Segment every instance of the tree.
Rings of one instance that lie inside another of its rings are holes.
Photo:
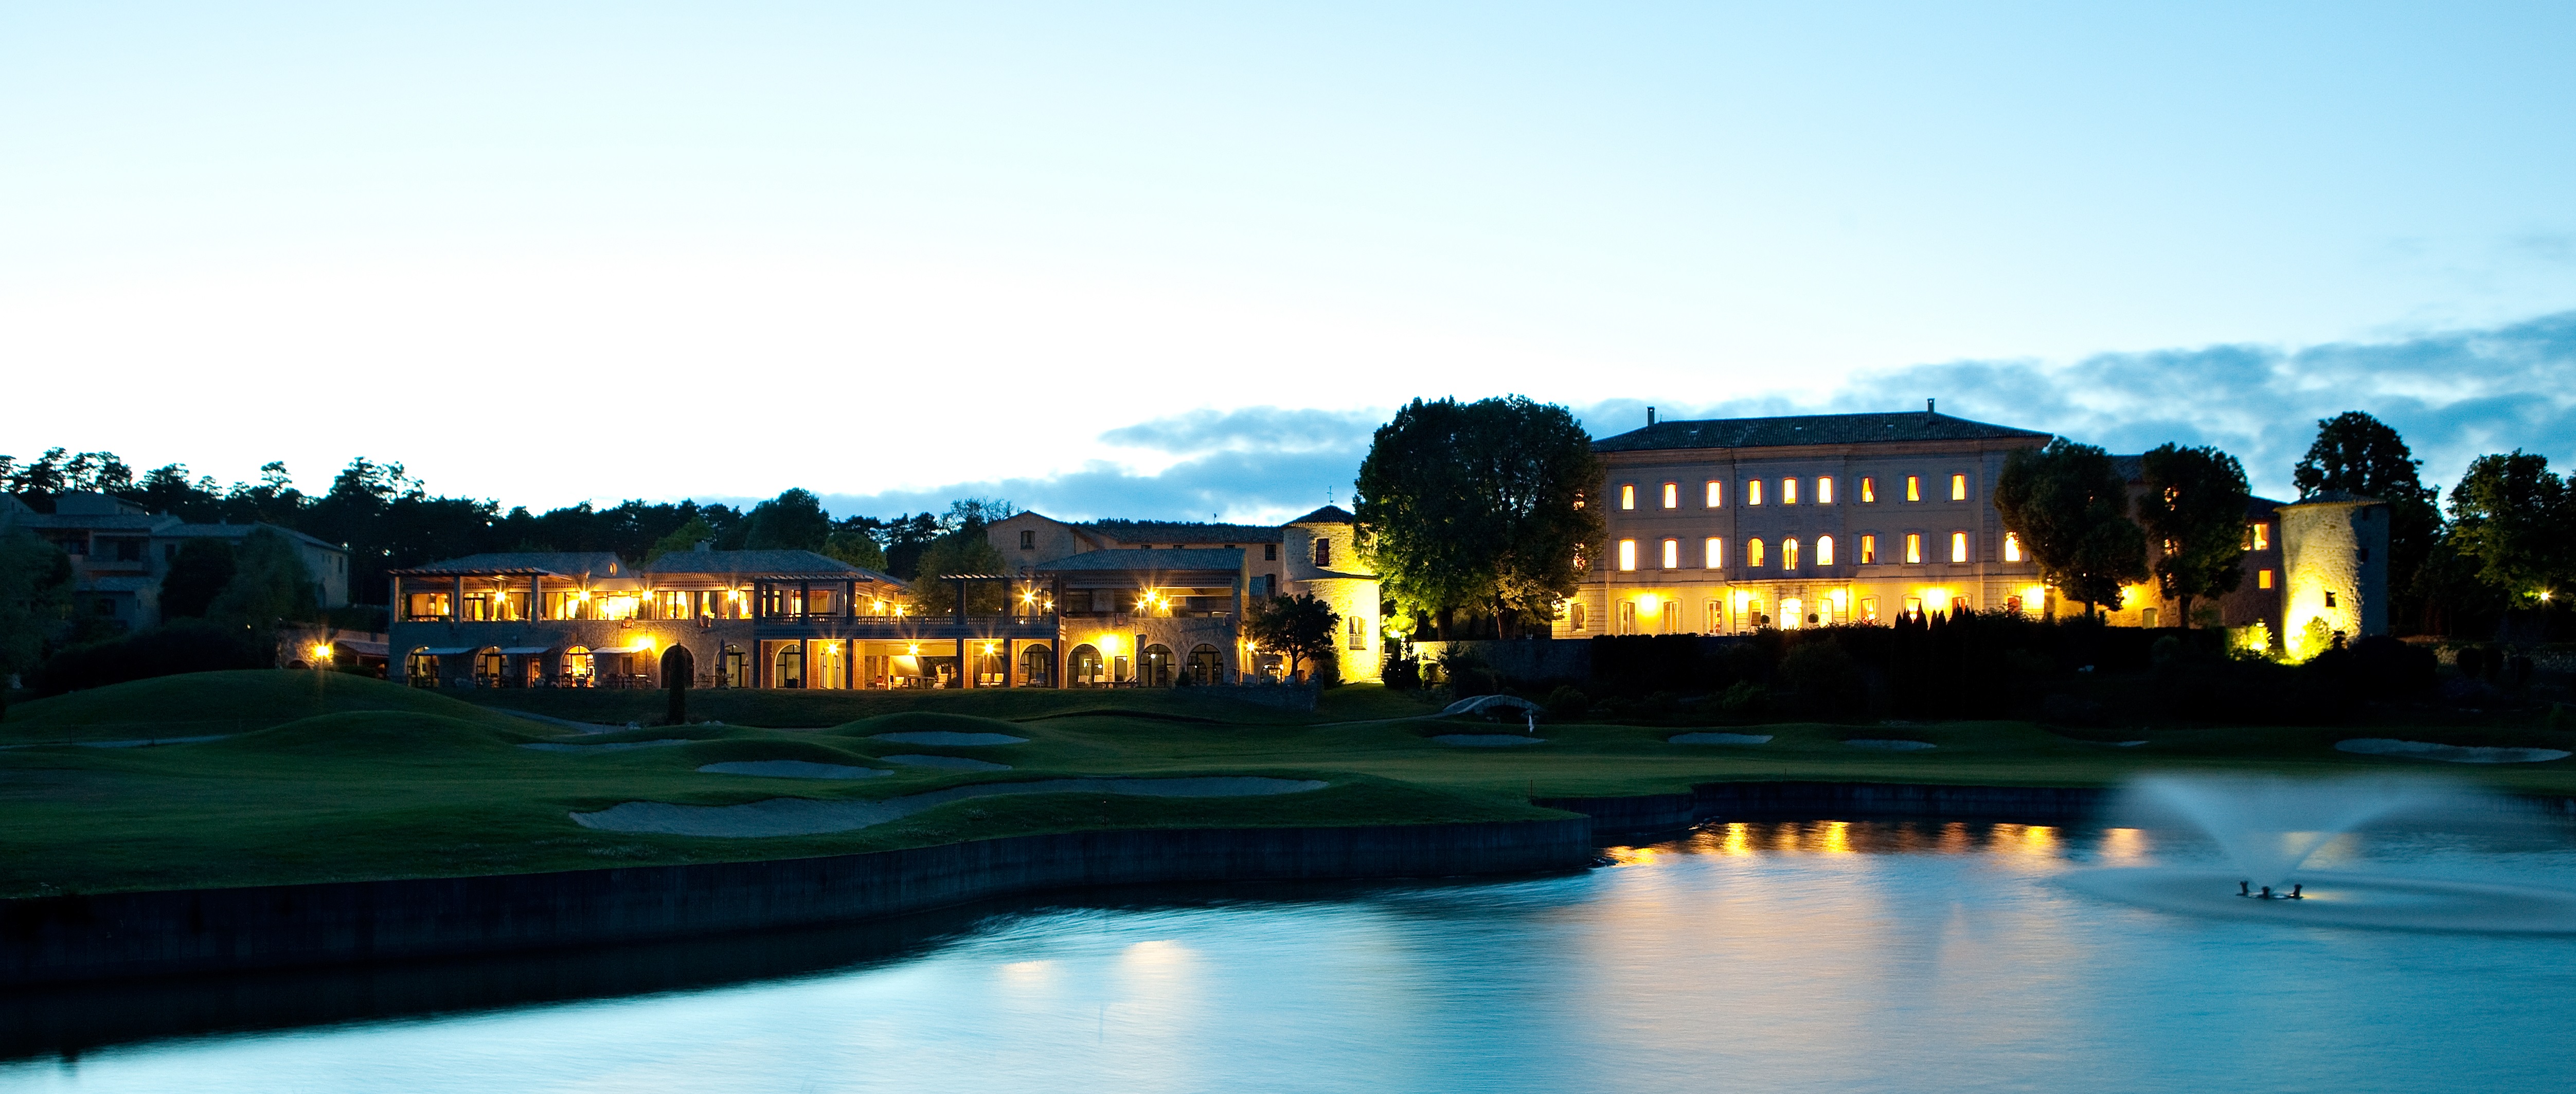
[[[712,543],[716,538],[716,531],[711,524],[699,516],[693,515],[688,521],[652,543],[645,556],[645,561],[649,563],[669,553],[694,550],[699,542]]]
[[[1310,593],[1301,593],[1296,597],[1278,596],[1248,604],[1243,630],[1257,648],[1287,656],[1292,674],[1301,663],[1312,663],[1319,669],[1335,656],[1334,644],[1341,618],[1330,606]]]
[[[854,566],[882,572],[886,570],[887,562],[885,554],[873,536],[864,531],[844,527],[833,532],[827,539],[821,552],[827,556]]]
[[[1008,563],[989,541],[984,513],[992,510],[980,507],[961,507],[953,504],[950,511],[959,518],[955,527],[931,542],[918,556],[918,568],[909,597],[915,611],[928,616],[956,611],[956,587],[941,579],[964,575],[996,575],[1005,573]],[[1000,583],[988,581],[969,583],[969,614],[1003,614],[1010,590]]]
[[[1579,586],[1585,556],[1596,557],[1607,537],[1602,517],[1581,504],[1587,491],[1597,490],[1604,471],[1587,434],[1565,408],[1512,396],[1463,404],[1447,398],[1431,403],[1417,398],[1376,431],[1353,492],[1363,557],[1379,572],[1383,591],[1402,614],[1430,613],[1442,619],[1446,637],[1450,615],[1463,607],[1491,611],[1506,637],[1552,618],[1558,605]]]
[[[185,542],[172,560],[160,586],[160,613],[165,618],[192,618],[205,616],[213,602],[232,581],[236,571],[236,557],[231,544],[217,537],[196,537]]]
[[[2044,448],[2016,450],[2005,460],[1994,497],[2005,528],[2015,534],[2040,568],[2043,578],[2065,597],[2085,604],[2088,618],[2099,605],[2121,606],[2123,585],[2147,576],[2144,533],[2130,518],[2126,485],[2105,450],[2058,438]]]
[[[285,534],[270,528],[259,528],[245,537],[235,552],[236,564],[233,578],[207,607],[206,616],[210,621],[241,626],[264,636],[286,623],[315,621],[320,615],[313,576],[301,560],[296,545]]]
[[[75,574],[69,558],[61,549],[26,531],[0,528],[0,705],[6,704],[6,676],[30,672],[42,659],[48,639],[66,616]]]
[[[2184,627],[2190,627],[2193,599],[2234,591],[2241,581],[2250,488],[2238,459],[2213,447],[2184,448],[2170,442],[2143,455],[2143,476],[2146,488],[2140,515],[2145,531],[2163,546],[2153,568],[2163,595],[2178,601]]]
[[[2398,604],[2393,616],[2422,621],[2433,606],[2427,592],[2442,585],[2440,578],[2427,578],[2423,570],[2443,532],[2438,491],[2420,482],[2421,463],[2394,429],[2363,412],[2352,411],[2318,422],[2318,436],[2293,472],[2302,500],[2332,490],[2379,498],[2390,505],[2389,586]]]
[[[821,551],[833,530],[833,522],[815,494],[801,488],[790,488],[775,498],[756,505],[747,517],[748,524],[743,547],[752,550],[796,550]]]
[[[2568,540],[2576,530],[2576,486],[2552,473],[2545,456],[2515,451],[2508,455],[2486,455],[2474,460],[2449,495],[2453,523],[2450,537],[2460,554],[2475,564],[2477,579],[2517,601],[2564,588],[2576,574],[2576,550]]]

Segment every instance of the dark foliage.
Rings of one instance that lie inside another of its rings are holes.
[[[26,685],[40,697],[134,680],[193,672],[270,667],[274,655],[271,640],[244,627],[215,624],[200,620],[182,620],[113,639],[65,648],[42,662],[27,676]]]
[[[165,619],[204,617],[214,600],[233,579],[236,568],[235,552],[228,541],[212,537],[191,539],[182,545],[164,575],[160,587],[160,609]]]

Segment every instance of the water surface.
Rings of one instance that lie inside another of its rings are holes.
[[[2095,865],[2212,862],[2215,850],[2126,829],[1821,822],[1718,826],[1679,843],[1612,850],[1621,865],[1574,875],[1502,882],[1170,891],[961,917],[874,948],[815,935],[695,944],[688,976],[656,981],[668,951],[620,951],[578,975],[522,964],[503,978],[536,999],[554,982],[590,984],[602,997],[126,1044],[0,1064],[0,1089],[99,1091],[1346,1091],[2551,1090],[2576,1088],[2576,939],[2366,931],[2200,919],[2100,902],[2055,884],[2061,874]],[[2576,850],[2551,843],[2422,837],[2328,846],[2320,864],[2576,887]],[[344,1013],[399,1013],[373,980]],[[421,999],[475,999],[429,970]],[[756,982],[705,984],[731,958]],[[488,962],[451,975],[493,978]]]

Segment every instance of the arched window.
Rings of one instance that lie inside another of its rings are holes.
[[[1780,552],[1781,559],[1780,566],[1783,570],[1793,570],[1799,568],[1799,541],[1793,537],[1782,541]]]
[[[426,652],[426,646],[411,651],[407,658],[405,670],[406,682],[415,687],[437,687],[439,682],[440,661],[438,656]]]
[[[1050,687],[1053,674],[1053,652],[1049,647],[1041,644],[1032,644],[1025,647],[1021,655],[1021,681],[1024,686],[1039,687]]]
[[[1747,541],[1746,548],[1746,560],[1745,565],[1749,568],[1760,568],[1765,566],[1765,545],[1763,540],[1756,538]]]
[[[568,685],[587,686],[593,675],[593,656],[586,646],[572,646],[566,650],[563,659],[563,675]]]
[[[1225,683],[1225,676],[1220,651],[1212,644],[1198,644],[1191,652],[1187,669],[1191,683],[1198,685],[1212,685]]]
[[[1107,683],[1102,657],[1097,648],[1090,644],[1082,644],[1073,648],[1069,656],[1067,668],[1068,684],[1078,687],[1097,687]]]
[[[740,646],[728,644],[722,648],[716,686],[728,688],[744,688],[749,686],[749,670],[747,654]]]
[[[1831,536],[1819,536],[1815,544],[1815,564],[1820,567],[1835,565],[1834,541]]]
[[[803,671],[803,652],[801,643],[791,642],[780,646],[775,656],[772,679],[772,686],[784,689],[800,689],[804,686]]]
[[[487,647],[477,652],[473,664],[474,679],[476,687],[491,688],[500,686],[504,674],[505,658],[498,647]]]
[[[1142,652],[1142,663],[1139,682],[1142,686],[1167,687],[1172,684],[1175,668],[1173,654],[1169,647],[1161,644],[1147,645]]]

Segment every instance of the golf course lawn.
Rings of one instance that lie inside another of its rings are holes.
[[[2364,737],[2576,750],[2576,734],[2530,723],[2102,730],[2057,731],[2025,722],[1705,724],[1540,724],[1541,745],[1461,748],[1432,736],[1520,732],[1521,724],[1434,718],[1428,701],[1368,684],[1332,690],[1314,712],[1291,712],[1182,689],[1170,691],[693,692],[691,716],[727,722],[594,733],[520,715],[621,724],[660,717],[660,692],[470,692],[473,701],[347,675],[279,670],[171,676],[12,705],[0,727],[0,896],[540,871],[842,854],[1038,832],[1116,828],[1387,824],[1563,817],[1530,799],[1669,793],[1720,780],[1817,780],[2094,787],[2152,770],[2229,770],[2292,775],[2439,774],[2523,793],[2576,794],[2576,758],[2534,764],[2460,765],[2336,752],[2335,740]],[[1325,781],[1324,789],[1240,798],[1051,793],[954,801],[868,828],[820,835],[741,838],[632,834],[581,827],[569,816],[635,801],[722,806],[774,798],[887,799],[974,783],[1088,776],[1159,778],[1248,775]],[[892,772],[876,778],[824,779],[700,773],[703,764],[790,761]],[[875,739],[899,732],[1001,733],[1028,739],[1020,744],[956,747]],[[1767,744],[1675,745],[1666,738],[1697,729],[1773,735]],[[887,761],[886,756],[971,758],[1009,770],[956,770]],[[1848,739],[1921,741],[1937,747],[1907,751],[1845,745]],[[530,749],[525,744],[589,745],[678,741],[644,748]]]

